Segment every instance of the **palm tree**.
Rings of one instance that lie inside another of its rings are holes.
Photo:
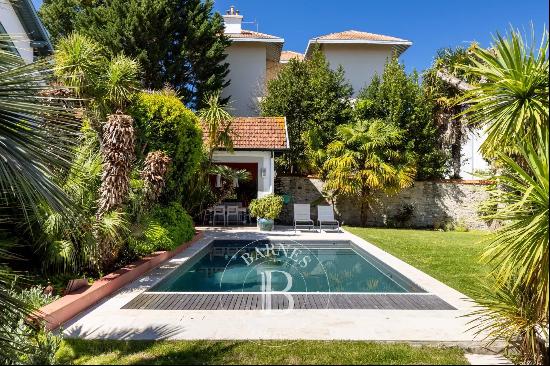
[[[233,118],[229,113],[226,106],[222,105],[220,99],[220,92],[217,92],[208,96],[206,100],[206,107],[198,111],[198,116],[201,123],[206,126],[207,134],[207,149],[208,161],[211,162],[215,150],[219,148],[224,148],[231,152],[233,148],[233,143],[231,135],[231,131]]]
[[[502,220],[506,224],[489,238],[488,248],[484,256],[493,266],[492,277],[496,282],[481,296],[480,304],[486,306],[473,314],[480,316],[475,321],[482,330],[488,330],[490,338],[503,337],[519,350],[523,362],[539,363],[547,352],[548,336],[548,304],[549,298],[548,267],[549,185],[548,98],[549,94],[548,31],[544,31],[539,49],[535,51],[534,36],[529,46],[519,31],[513,30],[507,38],[497,34],[490,50],[473,46],[470,64],[462,66],[466,71],[479,77],[482,81],[465,95],[463,102],[469,106],[464,113],[471,121],[485,127],[487,138],[482,147],[482,152],[487,156],[495,159],[502,173],[492,178],[495,183],[489,205],[495,209],[487,218]]]
[[[402,131],[393,125],[380,120],[372,120],[370,121],[361,121],[351,124],[339,126],[337,130],[337,139],[329,144],[327,150],[327,159],[323,166],[323,174],[326,182],[325,189],[332,191],[338,196],[347,196],[359,199],[362,225],[367,225],[367,213],[375,193],[380,192],[388,194],[393,194],[404,188],[412,185],[416,172],[414,159],[403,151],[399,151],[396,147],[402,138]]]
[[[51,85],[53,66],[49,59],[27,64],[17,55],[4,48],[7,39],[3,36],[0,40],[0,208],[4,213],[8,210],[20,211],[26,216],[39,211],[40,202],[44,202],[68,220],[72,217],[73,203],[56,181],[56,177],[67,172],[72,158],[74,144],[78,136],[80,123],[71,107],[73,101],[64,97],[54,97],[55,93],[49,93],[54,89]],[[16,323],[34,309],[14,298],[9,291],[12,280],[12,274],[5,262],[14,258],[8,253],[9,243],[7,248],[3,246],[0,250],[0,317],[0,359],[14,362],[21,345],[12,343]],[[12,217],[3,214],[0,221],[12,224]]]
[[[536,145],[540,136],[548,133],[549,95],[548,30],[544,31],[538,50],[534,50],[536,46],[533,35],[529,46],[520,32],[512,29],[510,35],[506,38],[497,33],[492,48],[484,49],[474,44],[470,49],[471,54],[469,63],[461,66],[466,72],[477,77],[482,81],[464,95],[464,104],[469,106],[464,113],[470,122],[486,129],[487,137],[480,150],[489,158],[495,152],[504,150],[513,151],[516,142],[527,139]]]
[[[74,88],[78,95],[87,99],[86,117],[98,134],[103,163],[103,168],[96,216],[98,227],[102,227],[104,215],[112,211],[119,210],[128,198],[130,174],[134,156],[134,130],[132,117],[123,113],[139,88],[139,66],[136,61],[123,55],[108,58],[104,49],[90,38],[74,33],[59,41],[54,57],[59,68],[57,74],[59,80]],[[101,230],[94,230],[98,243],[103,267],[109,266],[117,255],[120,242],[117,235],[100,236]],[[120,212],[109,215],[117,218],[116,223],[125,222]]]

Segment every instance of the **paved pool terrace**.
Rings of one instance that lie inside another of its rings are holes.
[[[250,227],[238,228],[197,228],[205,231],[203,238],[179,254],[63,325],[63,332],[66,336],[90,339],[152,340],[157,339],[211,339],[250,339],[254,340],[283,339],[400,341],[442,344],[452,344],[476,348],[483,344],[483,339],[475,337],[466,315],[474,311],[474,304],[471,299],[362,239],[350,233],[294,231],[287,229],[266,233]],[[219,239],[243,239],[252,240],[263,239],[299,241],[304,240],[319,240],[350,241],[402,274],[423,289],[424,293],[398,294],[335,293],[325,294],[307,293],[293,294],[294,306],[291,311],[286,308],[288,298],[280,294],[272,294],[271,309],[285,309],[268,311],[261,310],[261,294],[255,293],[160,293],[147,291],[175,269],[206,248],[212,241]]]

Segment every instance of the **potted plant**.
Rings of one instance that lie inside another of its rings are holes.
[[[270,194],[261,198],[252,200],[249,206],[250,214],[257,218],[258,226],[261,231],[269,231],[273,230],[274,223],[274,219],[278,217],[283,207],[283,197],[272,194]]]

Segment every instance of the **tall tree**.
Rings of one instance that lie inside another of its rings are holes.
[[[213,13],[213,0],[116,0],[94,1],[70,0],[46,0],[40,10],[40,15],[55,41],[75,31],[90,36],[104,47],[113,55],[121,53],[136,59],[142,67],[144,86],[151,89],[160,89],[167,84],[173,87],[185,103],[192,108],[201,108],[206,95],[219,90],[227,85],[228,64],[224,62],[226,56],[224,52],[230,41],[225,37],[222,17],[217,13]]]
[[[447,156],[440,146],[437,128],[434,123],[432,110],[433,106],[432,100],[422,90],[416,72],[409,74],[405,73],[404,65],[399,63],[397,58],[393,57],[387,64],[381,77],[376,77],[372,80],[371,84],[361,91],[355,108],[356,118],[363,119],[381,118],[403,130],[402,149],[415,154],[417,158],[417,174],[416,179],[422,180],[427,179],[442,178],[447,170]]]
[[[315,51],[311,57],[303,61],[292,59],[280,72],[277,77],[269,82],[267,86],[267,93],[260,105],[262,114],[268,116],[286,116],[290,143],[290,151],[284,154],[278,165],[278,170],[285,173],[307,173],[312,169],[309,157],[305,154],[307,135],[315,135],[320,147],[325,147],[333,139],[337,125],[349,122],[352,112],[350,101],[353,88],[345,81],[343,69],[332,70],[324,56],[320,51]]]

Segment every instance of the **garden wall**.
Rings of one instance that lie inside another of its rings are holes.
[[[441,180],[443,181],[429,181],[415,182],[413,186],[403,190],[398,194],[390,197],[380,194],[376,196],[376,202],[368,215],[367,226],[386,226],[405,205],[413,204],[415,208],[412,217],[404,226],[418,228],[432,228],[446,221],[462,222],[470,229],[490,229],[489,224],[481,220],[477,213],[479,204],[488,198],[488,194],[485,190],[487,183],[480,181]],[[285,205],[280,218],[281,224],[293,224],[293,203],[312,203],[312,219],[316,220],[316,204],[326,204],[321,194],[324,183],[319,179],[315,178],[288,176],[281,176],[276,178],[275,185],[276,193],[289,195],[290,202]],[[358,203],[350,199],[340,199],[336,205],[336,210],[341,221],[348,225],[360,225],[360,209]]]

